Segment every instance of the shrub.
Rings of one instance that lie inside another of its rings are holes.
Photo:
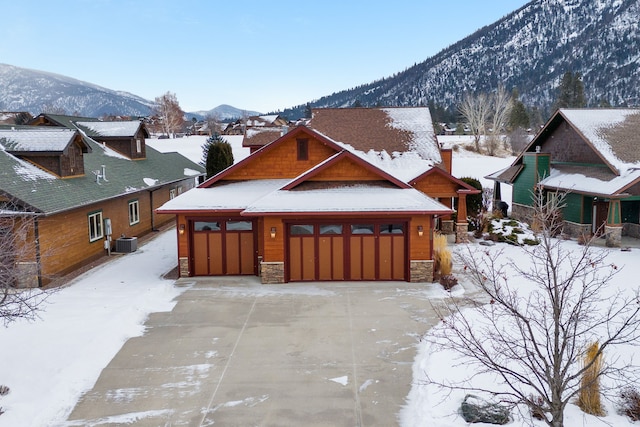
[[[458,284],[458,280],[455,276],[451,274],[446,274],[448,275],[443,275],[440,279],[440,284],[442,285],[445,290],[449,291],[455,286]]]
[[[530,407],[531,416],[538,420],[544,420],[545,418],[544,413],[545,409],[544,408],[544,399],[540,396],[533,396],[533,395],[529,397],[531,402]]]
[[[578,398],[578,405],[584,412],[592,415],[601,416],[605,414],[601,401],[600,390],[600,384],[599,377],[602,370],[603,361],[602,358],[602,353],[599,353],[599,345],[596,341],[586,351],[583,361],[583,366],[587,368],[582,375],[580,392]]]
[[[621,414],[625,415],[631,419],[632,421],[636,421],[640,420],[640,393],[636,388],[632,387],[628,387],[620,391],[620,405],[619,409]]]

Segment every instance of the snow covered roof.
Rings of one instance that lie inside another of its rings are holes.
[[[628,187],[636,182],[640,181],[640,168],[624,170],[624,173],[618,176],[603,168],[592,168],[580,166],[560,165],[551,168],[550,175],[546,178],[540,181],[540,184],[547,188],[605,197],[622,193]]]
[[[90,136],[117,137],[132,137],[136,135],[141,125],[140,121],[135,120],[133,121],[110,121],[106,122],[98,121],[78,121],[74,123],[83,128],[87,129]]]
[[[403,213],[412,212],[445,214],[450,213],[451,209],[430,198],[414,188],[404,189],[379,186],[361,183],[347,185],[331,188],[308,189],[304,191],[288,190],[279,190],[271,193],[251,204],[243,213],[248,215],[255,214],[284,213],[378,213]]]
[[[620,173],[629,168],[640,167],[640,109],[562,109],[558,111],[575,129],[579,131],[594,148],[613,167]]]
[[[73,140],[77,134],[74,130],[46,127],[23,126],[6,129],[0,129],[0,145],[6,150],[10,152],[63,152],[66,148]]]
[[[206,188],[195,188],[167,202],[157,210],[159,212],[187,211],[236,210],[243,210],[260,198],[280,188],[290,181],[286,179],[269,179],[265,180],[233,181],[220,181],[214,186]]]
[[[425,107],[413,108],[332,108],[312,110],[312,117],[307,126],[401,180],[406,181],[423,173],[434,165],[443,162],[433,127],[429,109]]]

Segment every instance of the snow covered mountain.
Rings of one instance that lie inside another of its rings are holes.
[[[556,97],[556,89],[565,71],[582,72],[586,96],[590,105],[597,105],[604,100],[615,106],[640,106],[640,2],[636,0],[534,0],[495,23],[483,28],[426,60],[390,77],[324,97],[310,103],[313,107],[345,107],[358,103],[363,106],[412,106],[427,105],[430,101],[445,107],[454,107],[461,99],[464,92],[491,91],[501,84],[510,89],[516,86],[525,105],[549,109]],[[303,116],[304,105],[282,111],[289,118]],[[455,14],[450,19],[455,23]]]
[[[243,110],[226,104],[222,104],[212,109],[207,111],[198,111],[186,113],[187,118],[195,117],[199,120],[203,120],[207,115],[211,115],[217,117],[219,120],[224,121],[233,120],[247,116],[255,116],[263,114],[257,111],[253,111]]]
[[[0,111],[28,111],[35,115],[47,110],[90,117],[99,117],[106,114],[115,114],[137,116],[145,116],[150,113],[153,102],[126,92],[110,90],[96,85],[57,74],[27,69],[5,64],[0,64]]]

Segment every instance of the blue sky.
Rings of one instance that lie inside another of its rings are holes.
[[[279,1],[221,0],[36,0],[28,4],[14,0],[2,5],[3,24],[0,28],[0,62],[17,66],[61,74],[112,89],[127,91],[151,100],[168,91],[175,93],[184,111],[207,110],[223,104],[264,113],[304,103],[323,96],[392,75],[426,59],[451,44],[526,4],[527,0],[398,0],[394,1],[354,0]]]

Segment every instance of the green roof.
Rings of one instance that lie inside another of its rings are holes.
[[[62,179],[8,153],[0,144],[0,191],[19,201],[32,211],[47,214],[53,214],[144,190],[152,190],[164,185],[204,174],[204,168],[178,153],[162,153],[146,145],[146,159],[131,160],[85,136],[85,141],[93,152],[84,155],[85,176]],[[97,178],[95,172],[101,171],[104,164],[106,180]]]

